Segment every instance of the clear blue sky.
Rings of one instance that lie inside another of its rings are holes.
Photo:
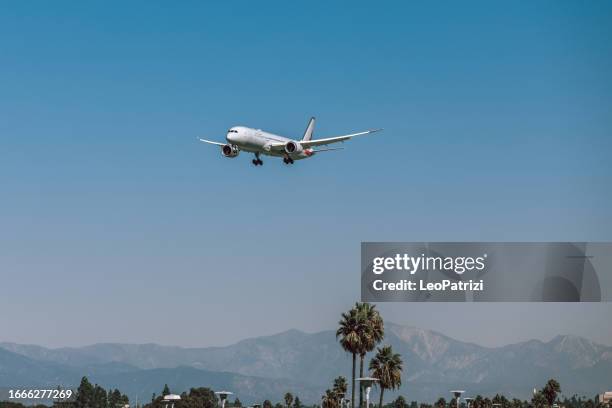
[[[74,345],[105,341],[155,342],[184,345],[220,344],[295,327],[309,331],[333,327],[339,314],[359,297],[359,250],[361,241],[494,240],[612,240],[612,3],[606,1],[470,2],[217,2],[12,2],[3,4],[0,19],[0,319],[3,340],[58,345]],[[388,320],[445,330],[458,338],[492,344],[573,331],[612,344],[612,329],[598,326],[612,311],[612,305],[429,305],[381,305]],[[311,115],[318,116],[316,138],[382,126],[386,132],[352,141],[344,151],[323,154],[289,167],[274,159],[255,169],[247,156],[224,160],[216,148],[196,142],[196,136],[222,140],[229,126],[245,125],[299,137]],[[476,320],[495,328],[477,334],[465,324]],[[172,321],[185,327],[179,332],[165,332],[160,325]]]

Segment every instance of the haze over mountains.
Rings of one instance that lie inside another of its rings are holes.
[[[334,377],[342,375],[350,379],[351,357],[340,348],[332,330],[309,334],[294,329],[276,335],[247,339],[225,347],[187,348],[149,344],[97,344],[85,347],[50,349],[38,346],[0,342],[0,384],[4,386],[38,386],[77,385],[83,375],[105,387],[117,387],[130,396],[131,400],[149,400],[153,393],[159,393],[166,382],[175,393],[197,386],[230,389],[244,402],[253,403],[268,399],[279,402],[285,392],[291,391],[307,403],[317,402]],[[504,393],[507,397],[529,398],[531,390],[553,377],[560,381],[564,395],[576,394],[591,396],[612,386],[612,348],[575,336],[559,336],[548,342],[533,340],[501,347],[489,348],[462,342],[432,331],[386,323],[385,344],[391,344],[404,360],[403,386],[399,392],[409,400],[432,401],[440,396],[448,397],[448,389],[465,388],[470,395]],[[388,399],[398,394],[388,393]]]

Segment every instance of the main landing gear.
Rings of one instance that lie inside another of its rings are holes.
[[[283,160],[285,164],[293,164],[294,162],[294,160],[290,157],[284,157]]]
[[[255,156],[256,158],[252,160],[252,162],[255,166],[259,165],[263,165],[263,161],[259,158],[259,153],[255,153]]]

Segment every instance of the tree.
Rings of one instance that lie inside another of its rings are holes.
[[[325,393],[322,397],[322,408],[338,408],[338,400],[336,395],[332,390],[328,389],[327,389]]]
[[[336,396],[337,400],[340,401],[345,397],[348,387],[348,385],[345,377],[344,376],[340,376],[334,379],[333,387],[333,391]]]
[[[360,368],[360,377],[364,377],[364,361],[367,353],[374,350],[377,344],[381,342],[384,337],[384,325],[383,320],[379,313],[372,304],[366,302],[362,303],[357,303],[355,307],[359,324],[359,332],[360,340],[359,344]],[[359,401],[359,408],[361,408],[363,404],[363,391],[360,386]]]
[[[298,396],[296,396],[294,400],[293,407],[294,408],[303,408],[303,405],[300,400]]]
[[[94,404],[94,388],[92,384],[88,381],[87,377],[82,377],[81,382],[76,392],[75,403],[75,408],[91,408]]]
[[[492,400],[492,403],[495,404],[500,404],[502,408],[507,408],[509,407],[510,403],[506,397],[502,395],[498,394],[496,394]]]
[[[356,358],[357,354],[360,350],[360,344],[361,340],[360,333],[360,323],[357,314],[357,310],[354,308],[342,314],[341,319],[338,324],[339,326],[336,332],[336,337],[345,351],[352,354],[352,373],[351,396],[351,408],[355,408],[355,389],[356,367]]]
[[[510,404],[511,408],[522,408],[523,406],[523,402],[520,400],[516,398],[513,398],[511,403]]]
[[[445,398],[442,397],[441,396],[435,404],[435,407],[438,408],[446,408],[446,402]]]
[[[1,401],[0,402],[0,408],[26,408],[26,406],[20,403],[15,402]]]
[[[237,407],[241,408],[242,406],[242,404],[238,397],[235,398],[237,399],[235,399],[233,404],[232,405],[233,407]]]
[[[180,395],[181,399],[175,404],[175,408],[217,408],[218,402],[217,397],[211,389],[203,387],[199,387],[197,388],[191,388],[188,393],[184,392]],[[143,408],[165,408],[165,404],[163,400],[163,396],[157,396],[150,404],[146,404]]]
[[[90,405],[87,405],[87,408],[108,408],[108,403],[107,394],[106,390],[97,384],[95,384],[91,392]]]
[[[266,400],[265,400],[262,405],[262,408],[273,408],[273,406],[271,402],[272,401]]]
[[[291,406],[293,402],[294,397],[293,396],[290,392],[287,392],[284,396],[284,400],[287,408],[291,408]]]
[[[396,399],[393,403],[393,408],[408,408],[404,397],[400,395]]]
[[[369,368],[372,374],[372,376],[379,379],[377,384],[380,388],[380,393],[379,408],[383,408],[383,401],[384,391],[387,389],[392,389],[394,390],[401,385],[401,376],[403,367],[403,363],[400,354],[394,353],[391,346],[388,345],[377,349],[377,353],[374,358],[370,361]]]
[[[557,395],[561,390],[560,385],[555,379],[550,379],[545,386],[541,391],[548,404],[548,406],[552,406],[556,399]]]
[[[216,408],[218,405],[218,401],[217,397],[212,389],[205,387],[199,387],[195,388],[191,388],[188,393],[181,393],[181,399],[180,404],[176,404],[176,408]]]
[[[543,408],[547,407],[547,400],[543,393],[540,391],[536,391],[538,392],[535,392],[531,400],[531,405],[535,408]]]
[[[165,384],[161,395],[164,396],[171,394],[168,384]]]
[[[129,404],[129,399],[127,395],[123,394],[117,389],[113,390],[109,390],[108,393],[108,407],[111,408],[123,407],[125,405]]]

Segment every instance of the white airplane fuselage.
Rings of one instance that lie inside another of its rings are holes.
[[[294,160],[299,160],[311,157],[314,153],[312,149],[304,149],[300,152],[288,153],[285,151],[271,150],[269,146],[277,143],[300,142],[293,139],[274,134],[257,129],[241,126],[236,126],[229,129],[226,135],[226,139],[228,144],[236,146],[239,150],[252,153],[280,157],[289,157]]]

